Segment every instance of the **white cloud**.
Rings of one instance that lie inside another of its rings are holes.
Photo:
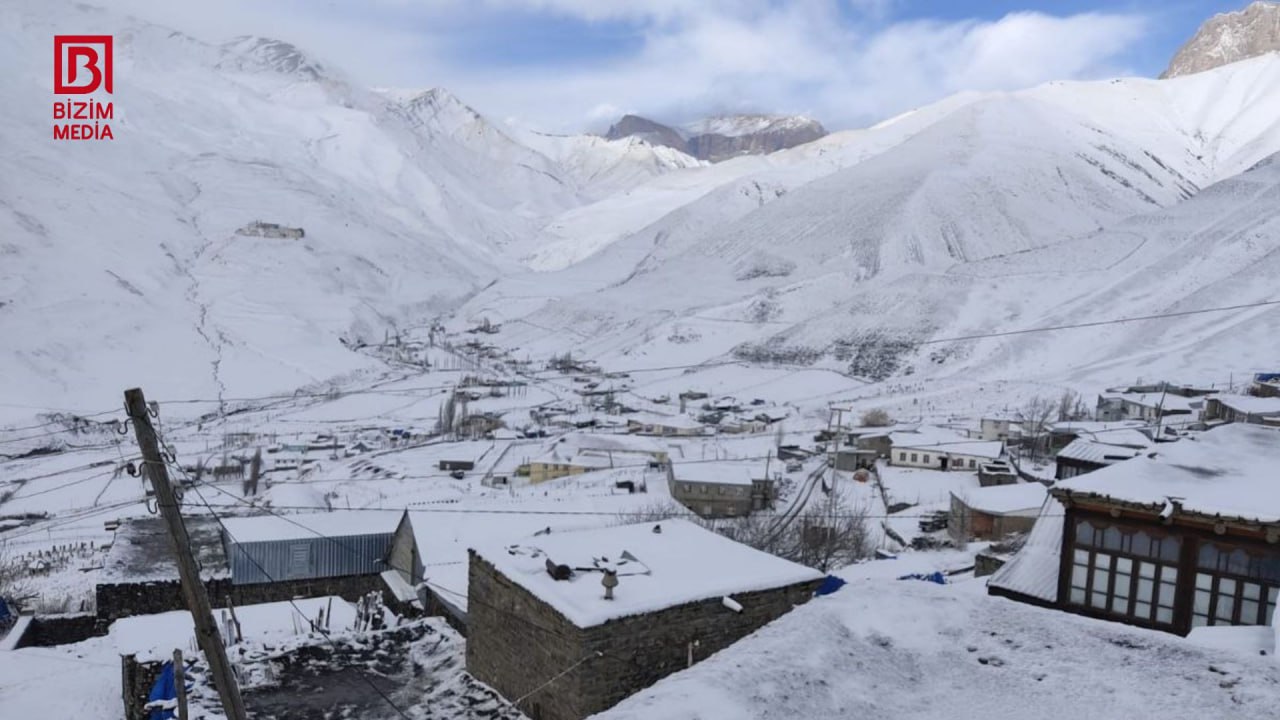
[[[1018,89],[1050,80],[1100,77],[1125,71],[1118,61],[1143,35],[1145,20],[1137,15],[1094,13],[1057,17],[1035,12],[1014,13],[997,20],[887,22],[895,0],[697,0],[338,0],[323,6],[291,0],[280,3],[118,0],[180,28],[194,25],[206,32],[270,34],[300,45],[372,85],[443,86],[492,117],[511,117],[548,130],[600,129],[619,107],[675,121],[719,111],[803,112],[835,128],[866,124],[962,90]],[[565,64],[508,66],[484,62],[485,48],[470,48],[466,60],[456,56],[458,30],[514,11],[589,22],[625,22],[639,34],[640,48],[628,55]]]

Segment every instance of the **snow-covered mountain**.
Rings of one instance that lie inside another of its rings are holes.
[[[711,116],[678,128],[666,125],[635,115],[625,115],[608,130],[605,137],[609,139],[636,137],[653,144],[667,146],[702,160],[716,162],[744,155],[762,155],[808,143],[825,136],[828,132],[815,120],[801,116],[755,114]]]
[[[968,94],[901,116],[869,130],[839,134],[764,158],[744,158],[699,171],[706,183],[682,189],[681,202],[646,227],[624,216],[614,239],[579,254],[569,240],[552,246],[568,263],[545,259],[554,277],[507,277],[469,301],[463,313],[526,317],[532,325],[562,329],[565,335],[512,336],[513,342],[550,352],[563,351],[565,336],[583,353],[631,365],[726,358],[828,367],[873,380],[902,376],[1075,376],[1166,369],[1200,375],[1213,372],[1217,361],[1186,354],[1187,338],[1209,330],[1198,322],[1121,326],[1091,335],[940,344],[946,337],[1212,306],[1226,297],[1205,287],[1223,287],[1250,262],[1264,268],[1280,240],[1270,229],[1255,236],[1247,264],[1227,260],[1229,240],[1206,230],[1206,218],[1216,216],[1266,224],[1277,212],[1230,183],[1270,184],[1273,171],[1266,165],[1239,179],[1233,177],[1280,150],[1280,57],[1265,56],[1182,79],[1054,83],[1020,93]],[[1263,308],[1233,335],[1221,317],[1215,324],[1242,362],[1265,364],[1246,329],[1272,324],[1276,313]],[[650,192],[655,206],[667,201],[684,173],[656,179],[630,192],[629,203]],[[590,207],[573,211],[574,218],[593,217],[596,230],[616,214],[607,200],[596,215]],[[1268,290],[1243,280],[1234,296],[1257,300]],[[1160,282],[1179,264],[1178,282]],[[597,243],[599,235],[578,234],[584,244]],[[1034,272],[1018,263],[1039,262]]]
[[[1272,310],[1170,323],[1110,326],[1094,333],[942,343],[948,337],[1234,303],[1263,297],[1275,247],[1274,165],[1258,163],[1280,151],[1280,55],[1265,55],[1177,79],[1054,83],[1016,93],[964,93],[864,129],[830,134],[787,149],[710,163],[636,137],[553,136],[493,123],[445,90],[366,90],[286,41],[248,37],[213,46],[145,22],[86,6],[23,1],[0,8],[0,28],[15,41],[1,46],[0,107],[0,256],[0,372],[12,405],[113,407],[121,386],[143,383],[166,397],[275,392],[385,367],[351,346],[444,317],[462,325],[483,316],[505,324],[499,340],[530,356],[573,350],[633,366],[727,358],[829,368],[871,381],[903,377],[1129,377],[1135,367],[1203,376],[1221,366],[1219,355],[1188,353],[1197,343],[1214,341],[1241,364],[1264,364],[1256,333],[1276,329]],[[52,142],[46,112],[48,37],[89,26],[117,36],[116,141],[97,143]],[[799,120],[739,117],[711,120],[683,130],[737,139],[808,126]],[[289,240],[236,232],[256,220],[303,228],[306,236]]]
[[[1280,3],[1258,0],[1242,10],[1216,15],[1204,23],[1190,40],[1178,50],[1162,78],[1176,77],[1199,72],[1267,53],[1280,51]]]
[[[247,37],[214,46],[135,18],[91,6],[23,0],[0,7],[0,61],[8,70],[0,80],[0,164],[0,328],[8,339],[0,355],[7,402],[26,405],[84,407],[87,390],[113,406],[121,386],[142,381],[170,396],[279,391],[369,368],[372,361],[340,343],[380,338],[390,329],[428,322],[497,277],[520,269],[504,247],[526,239],[569,210],[696,161],[640,142],[565,137],[552,157],[513,138],[444,90],[407,93],[369,92],[288,42]],[[115,36],[115,141],[80,143],[50,140],[48,54],[52,34],[82,32],[86,26]],[[235,233],[255,220],[303,228],[306,237],[289,241]]]

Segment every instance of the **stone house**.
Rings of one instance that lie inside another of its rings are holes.
[[[1000,441],[969,440],[939,428],[921,428],[915,432],[894,432],[890,438],[892,447],[889,459],[890,465],[949,471],[962,471],[977,472],[979,465],[1004,457],[1004,443]]]
[[[637,413],[627,417],[626,426],[629,432],[641,435],[668,436],[685,437],[702,435],[706,433],[706,427],[701,422],[686,416],[668,416],[649,413]]]
[[[671,496],[691,511],[703,518],[741,517],[756,511],[772,507],[774,499],[773,481],[764,477],[763,470],[758,463],[727,462],[721,463],[683,463],[668,467],[668,483]]]
[[[1280,497],[1275,488],[1274,469],[1280,462],[1280,430],[1235,423],[1172,443],[1162,444],[1130,460],[1056,483],[1024,547],[989,580],[988,593],[1078,614],[1184,635],[1201,626],[1271,626],[1280,592]]]
[[[951,492],[948,532],[956,540],[962,542],[973,540],[1000,540],[1013,533],[1022,533],[1030,531],[1039,515],[1046,497],[1046,487],[1038,483],[1018,483],[967,490],[961,493]]]
[[[1206,399],[1202,420],[1207,424],[1212,425],[1231,423],[1241,423],[1280,426],[1280,397],[1260,397],[1244,395],[1216,395]]]
[[[811,598],[824,576],[814,570],[749,548],[687,521],[670,521],[543,535],[519,545],[475,547],[469,554],[469,620],[466,665],[468,672],[514,702],[532,720],[579,720],[608,709],[626,697],[733,644]]]

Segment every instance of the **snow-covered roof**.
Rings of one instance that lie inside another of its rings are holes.
[[[1204,400],[1197,398],[1188,398],[1168,393],[1156,392],[1154,393],[1126,393],[1119,396],[1120,399],[1126,402],[1149,408],[1155,408],[1160,407],[1164,413],[1183,411],[1190,412],[1194,406],[1200,406]]]
[[[764,477],[764,466],[759,463],[724,462],[720,463],[698,462],[675,463],[672,468],[676,482],[687,482],[740,485],[750,485],[753,477]]]
[[[275,514],[246,517],[229,517],[222,520],[226,530],[236,543],[267,542],[281,540],[314,539],[321,537],[341,537],[388,534],[395,532],[402,515],[402,511],[356,511],[341,510],[332,512],[282,515]]]
[[[1274,397],[1260,397],[1244,395],[1218,395],[1213,397],[1223,405],[1237,412],[1246,414],[1263,416],[1280,415],[1280,398]]]
[[[967,489],[960,494],[952,493],[971,509],[985,513],[996,515],[1018,515],[1035,516],[1043,505],[1047,491],[1046,487],[1039,483],[1017,483],[1013,484]]]
[[[608,468],[620,464],[634,464],[634,460],[629,462],[619,457],[617,463],[612,462],[608,456],[597,453],[573,453],[554,450],[531,460],[530,463],[551,464],[563,464],[594,469]]]
[[[553,448],[572,448],[579,451],[594,451],[617,452],[646,453],[650,454],[667,452],[668,448],[665,444],[649,437],[624,434],[594,433],[570,433],[552,442]]]
[[[1002,442],[967,439],[951,431],[935,427],[923,426],[914,432],[895,432],[890,435],[890,440],[894,449],[906,449],[930,451],[985,458],[997,458],[1003,455],[1004,447]]]
[[[1090,496],[1144,504],[1161,505],[1169,498],[1178,498],[1184,511],[1246,519],[1259,522],[1280,522],[1280,483],[1275,482],[1275,468],[1280,465],[1280,431],[1255,425],[1230,424],[1174,443],[1161,444],[1131,460],[1057,483],[1055,488],[1077,496]]]
[[[1098,442],[1082,438],[1077,438],[1057,453],[1057,457],[1101,464],[1108,464],[1137,456],[1142,451],[1129,447]]]
[[[703,423],[684,415],[662,415],[654,413],[636,413],[627,416],[628,423],[635,422],[645,425],[656,425],[680,429],[694,429],[703,427]]]
[[[102,574],[103,584],[132,583],[151,581],[177,580],[179,575],[166,526],[160,517],[146,517],[127,520],[117,529],[111,546],[104,560]],[[194,515],[184,517],[184,522],[190,541],[190,546],[200,568],[201,576],[207,578],[229,577],[229,570],[220,534],[221,528],[214,517]]]
[[[683,520],[667,520],[658,522],[543,535],[528,539],[517,545],[474,545],[473,550],[508,578],[551,606],[579,628],[593,627],[617,618],[653,612],[687,603],[741,593],[765,590],[822,579],[822,572],[764,553]],[[577,568],[610,568],[619,574],[613,600],[603,599],[602,573]],[[571,580],[555,581],[547,571],[546,560],[576,569]]]
[[[1056,499],[1048,496],[1043,504],[1039,515],[1022,548],[990,577],[988,585],[1025,596],[1051,602],[1056,602],[1058,591],[1061,547],[1064,525],[1065,507]]]

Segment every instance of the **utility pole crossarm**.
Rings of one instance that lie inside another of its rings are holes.
[[[210,606],[208,595],[191,552],[191,545],[159,446],[158,440],[142,390],[136,388],[125,391],[125,404],[128,415],[133,424],[145,467],[156,494],[158,509],[164,521],[172,543],[184,598],[193,618],[198,645],[204,653],[228,720],[246,720],[246,713],[238,687]]]

